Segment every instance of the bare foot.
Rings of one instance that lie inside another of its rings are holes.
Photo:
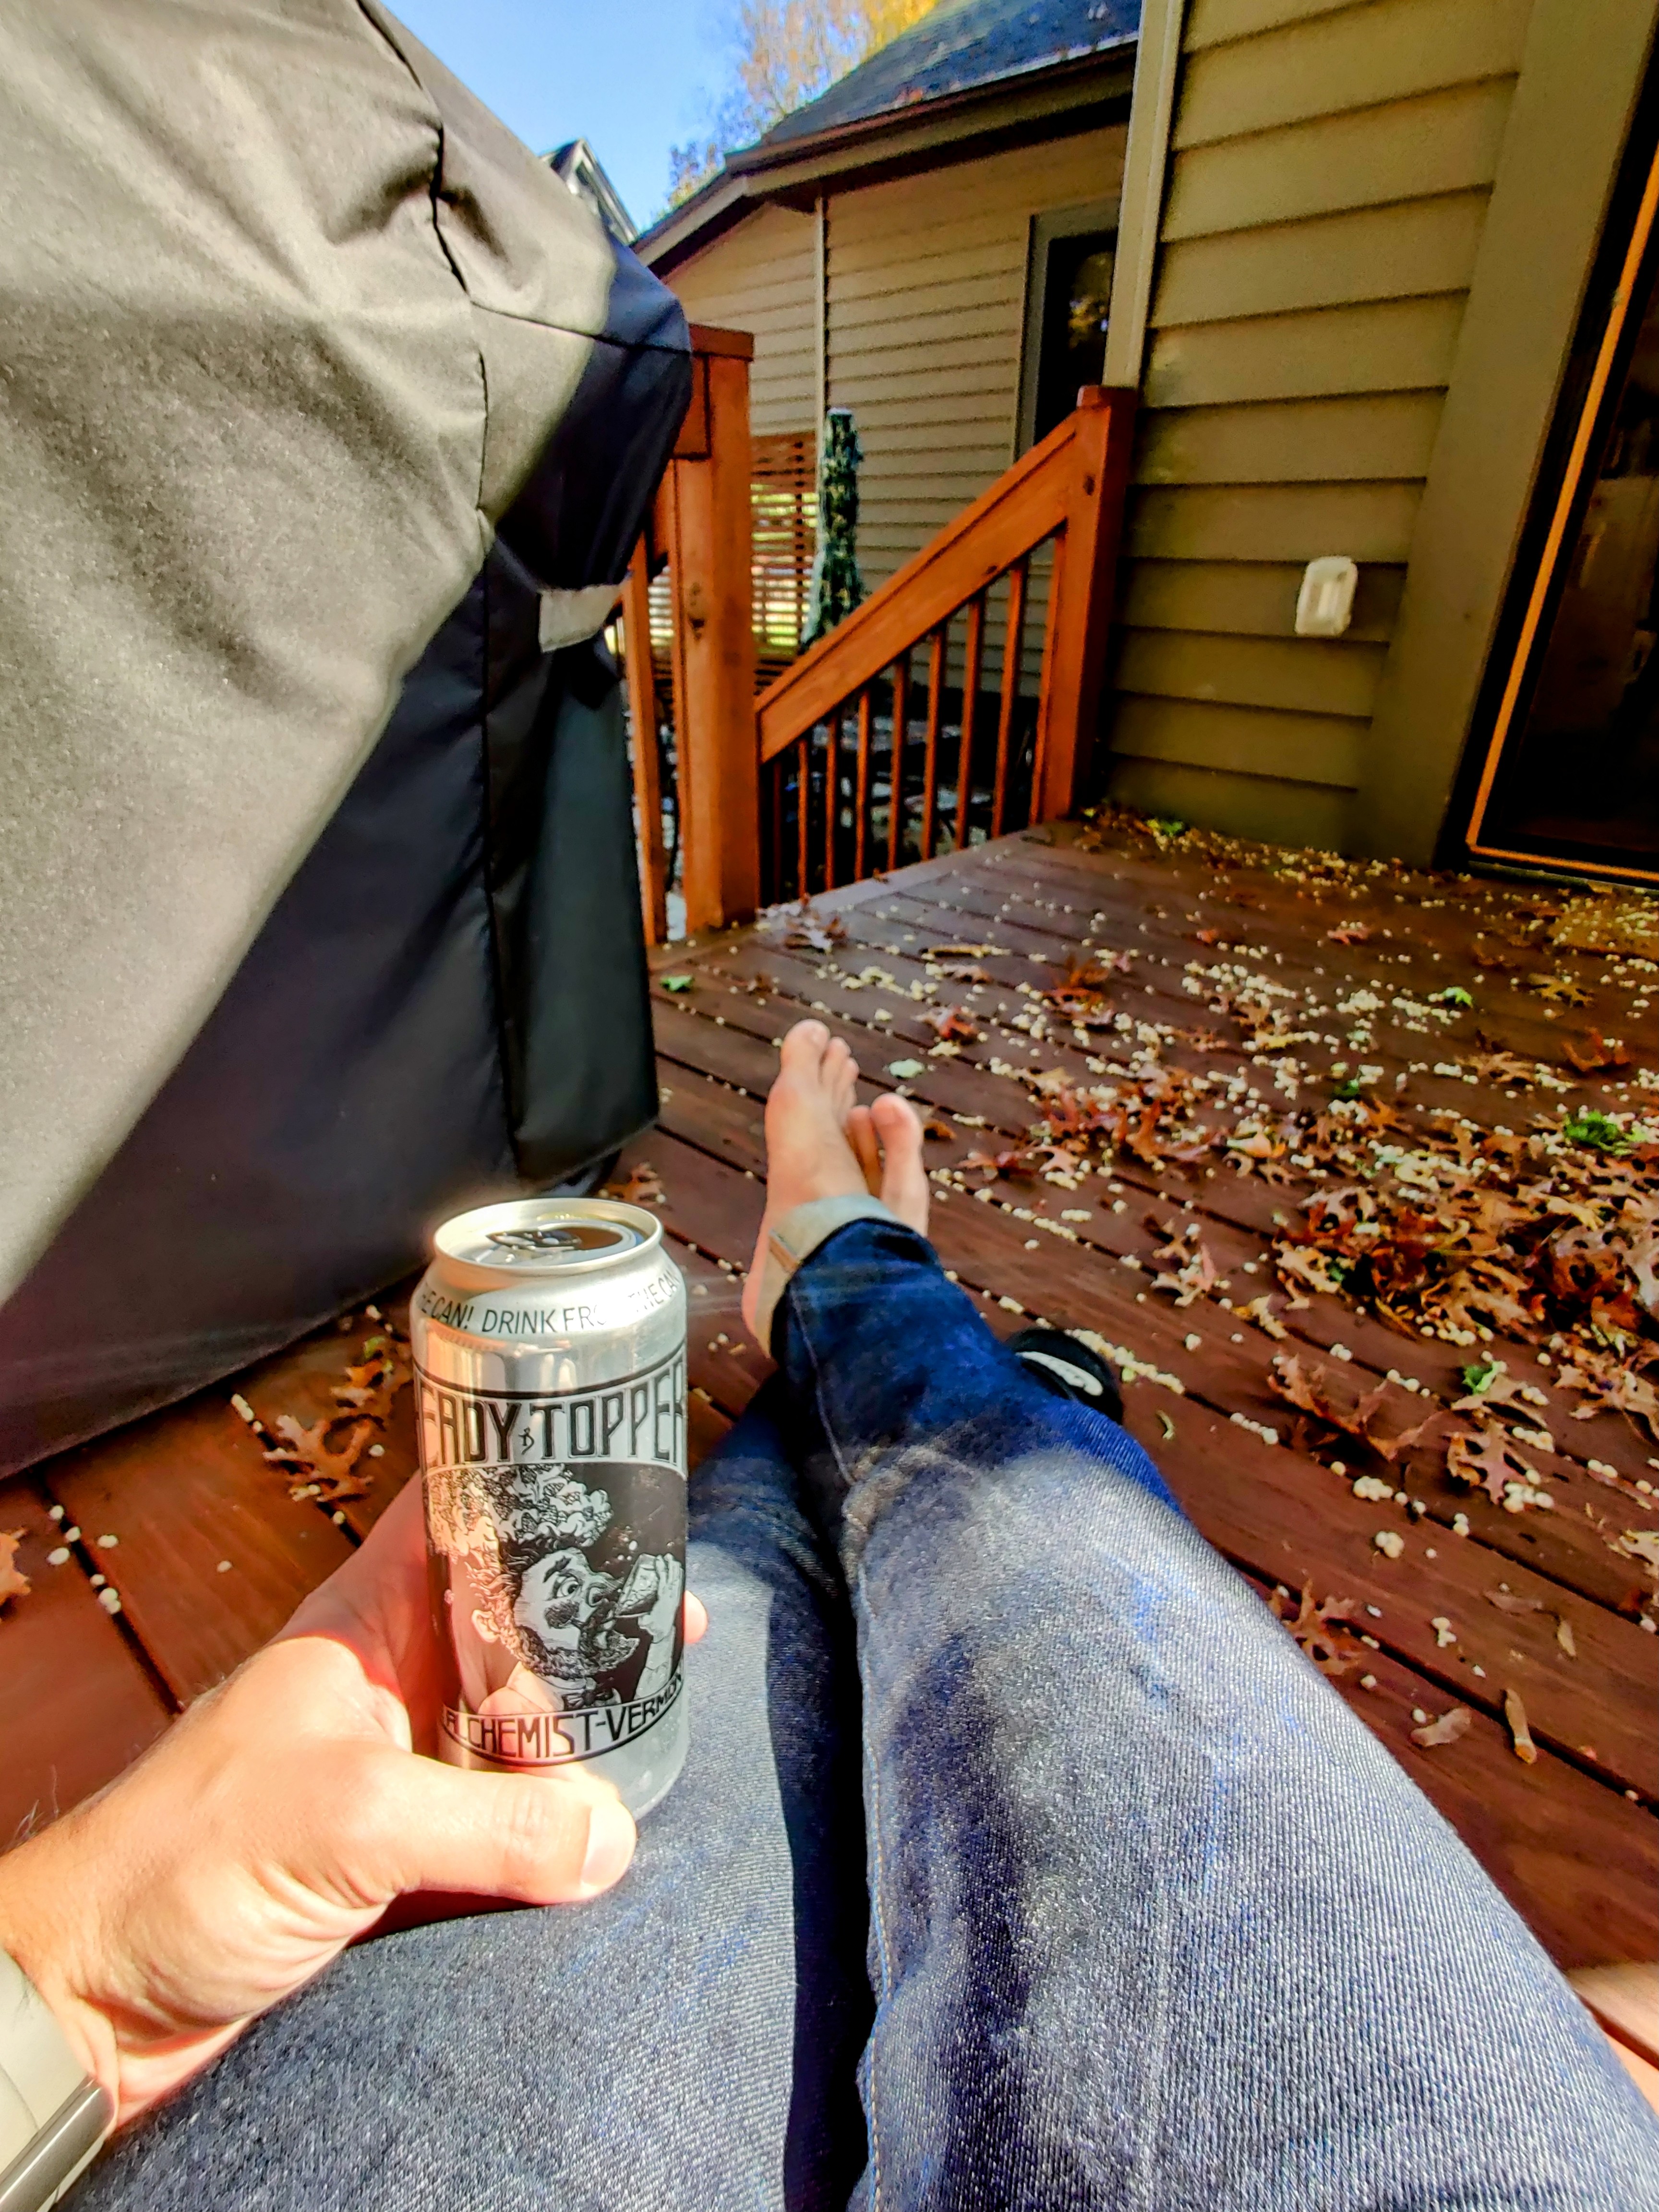
[[[816,1020],[799,1023],[783,1039],[780,1072],[768,1098],[765,1119],[768,1154],[767,1205],[743,1298],[744,1316],[751,1332],[756,1330],[755,1302],[771,1226],[797,1206],[821,1197],[878,1194],[906,1224],[925,1235],[929,1207],[920,1119],[908,1102],[886,1093],[867,1109],[855,1104],[856,1065],[848,1047]]]

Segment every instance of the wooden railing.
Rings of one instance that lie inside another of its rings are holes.
[[[669,664],[676,811],[687,931],[691,933],[752,915],[759,898],[758,775],[754,742],[755,646],[751,613],[751,464],[748,389],[753,341],[749,334],[692,325],[694,383],[691,404],[624,587],[622,606],[643,910],[647,943],[663,943],[667,931],[667,890],[659,733],[662,717],[651,647],[650,584],[665,563],[670,615]]]
[[[788,667],[755,702],[767,847],[761,876],[768,899],[803,896],[935,852],[944,778],[953,786],[954,844],[1066,815],[1081,801],[1100,699],[1136,394],[1090,386],[1072,416],[1012,467],[834,631]],[[1051,544],[1047,615],[1035,698],[1024,682],[1024,635],[1031,602],[1043,580],[1040,550]],[[994,720],[980,696],[994,590],[1004,631]],[[954,717],[950,714],[952,623],[964,615]],[[912,724],[921,717],[920,775],[916,775]],[[917,682],[912,661],[926,647],[926,687]]]

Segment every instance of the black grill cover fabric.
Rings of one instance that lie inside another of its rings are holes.
[[[432,1218],[483,1194],[547,1184],[623,1142],[655,1109],[629,791],[616,673],[591,637],[613,600],[690,393],[689,336],[678,302],[376,0],[0,0],[0,1442],[3,1473],[224,1374],[417,1265]]]
[[[518,560],[501,546],[410,677],[387,728],[184,1060],[0,1318],[0,1472],[9,1471],[231,1371],[418,1266],[430,1224],[469,1202],[560,1180],[604,1156],[654,1118],[655,1095],[625,735],[616,667],[597,641],[548,655],[538,645],[540,595]]]

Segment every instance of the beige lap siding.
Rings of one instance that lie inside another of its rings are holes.
[[[830,404],[853,409],[865,458],[860,477],[860,564],[867,586],[882,583],[1009,466],[1014,454],[1031,217],[1116,196],[1121,182],[1125,125],[1077,134],[836,196],[829,204],[828,315]],[[1026,690],[1035,695],[1046,605],[1046,562],[1034,567],[1024,658]],[[994,690],[1001,665],[1003,593],[992,599],[986,641],[986,685]],[[963,623],[954,625],[950,681],[960,682]]]
[[[1332,847],[1344,842],[1382,663],[1393,624],[1526,29],[1529,0],[1191,0],[1151,319],[1111,723],[1112,788],[1132,801],[1237,832]],[[1296,639],[1293,612],[1302,566],[1326,553],[1349,554],[1362,569],[1352,628],[1340,641]]]
[[[814,218],[781,206],[760,208],[666,279],[692,321],[750,331],[756,340],[750,378],[751,428],[757,434],[813,431],[817,387]]]

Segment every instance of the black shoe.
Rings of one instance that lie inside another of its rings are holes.
[[[1087,1406],[1121,1425],[1124,1403],[1116,1372],[1106,1359],[1071,1335],[1054,1328],[1031,1327],[1007,1340],[1006,1347],[1022,1361],[1034,1379],[1050,1392]]]

